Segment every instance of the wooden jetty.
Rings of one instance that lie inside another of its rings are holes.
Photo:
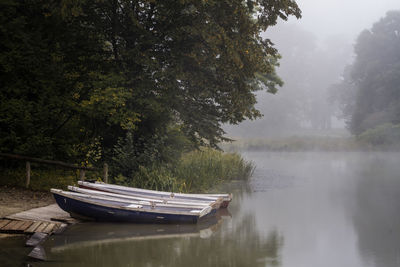
[[[66,228],[68,224],[72,224],[78,222],[76,219],[71,218],[69,214],[59,208],[57,204],[53,204],[48,206],[29,210],[14,214],[1,219],[0,220],[0,233],[15,234],[21,234],[32,235],[26,243],[26,246],[34,247],[30,254],[27,256],[41,260],[45,260],[46,256],[43,249],[40,244],[50,235],[62,232]]]
[[[32,209],[11,215],[8,216],[4,219],[17,220],[38,221],[45,222],[52,222],[56,221],[59,222],[74,223],[78,222],[70,217],[69,213],[64,211],[56,204],[52,204],[47,206]]]
[[[60,230],[67,225],[66,224],[58,222],[31,221],[29,220],[18,220],[0,219],[0,233],[26,234],[43,233],[50,234]]]
[[[60,209],[57,204],[53,204],[44,207],[32,209],[11,215],[4,218],[0,220],[0,233],[26,234],[43,233],[47,234],[51,234],[55,232],[59,232],[69,224],[77,222],[69,216],[69,214]]]

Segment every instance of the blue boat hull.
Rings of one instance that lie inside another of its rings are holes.
[[[128,210],[115,208],[89,203],[64,196],[56,194],[53,194],[56,201],[60,208],[73,215],[75,214],[93,219],[98,221],[121,222],[146,223],[197,223],[199,217],[195,215],[167,214],[142,211]]]

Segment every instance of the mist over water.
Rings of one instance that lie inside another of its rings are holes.
[[[399,266],[400,241],[398,228],[400,222],[398,212],[400,205],[399,175],[400,169],[397,163],[400,155],[396,153],[372,153],[368,154],[356,153],[276,153],[252,152],[245,155],[254,160],[258,166],[252,181],[253,195],[253,208],[257,210],[256,221],[262,229],[275,229],[283,235],[284,243],[281,252],[282,266]]]
[[[264,234],[274,230],[279,234],[282,244],[279,250],[279,266],[290,267],[314,266],[391,267],[400,266],[400,164],[400,152],[367,152],[372,150],[387,151],[398,151],[400,137],[398,93],[398,56],[400,52],[399,34],[400,30],[399,15],[400,1],[320,1],[304,0],[298,2],[303,12],[303,19],[297,21],[290,18],[289,23],[281,23],[267,30],[263,35],[272,41],[282,56],[277,72],[285,83],[275,95],[259,92],[257,106],[264,115],[262,119],[248,122],[235,126],[226,126],[227,135],[239,141],[233,148],[241,150],[248,159],[253,160],[257,168],[250,183],[251,193],[248,201],[240,204],[254,211],[256,229]],[[343,153],[331,151],[348,151]]]

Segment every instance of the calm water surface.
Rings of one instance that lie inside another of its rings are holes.
[[[286,267],[319,266],[383,267],[400,266],[400,153],[372,153],[368,154],[354,153],[277,153],[255,152],[245,154],[246,158],[254,161],[257,167],[252,180],[248,184],[236,183],[231,184],[224,189],[234,193],[234,199],[227,211],[220,214],[215,218],[198,225],[143,225],[87,223],[73,226],[61,235],[54,236],[43,245],[50,260],[34,266],[205,266],[282,266]]]

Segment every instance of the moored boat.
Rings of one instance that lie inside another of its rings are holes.
[[[206,201],[215,201],[219,202],[219,207],[223,208],[227,207],[232,199],[232,194],[198,194],[178,193],[159,191],[138,188],[115,185],[99,182],[93,183],[82,181],[78,181],[79,186],[83,188],[92,189],[108,192],[119,194],[128,195],[141,196],[149,198],[169,199],[180,200]]]
[[[193,209],[195,208],[200,209],[204,208],[208,206],[212,206],[214,202],[207,202],[207,203],[191,201],[183,201],[165,200],[153,198],[146,198],[119,194],[111,193],[103,191],[87,189],[82,188],[73,186],[68,186],[69,191],[83,194],[97,196],[110,199],[120,199],[121,201],[128,202],[134,204],[142,205],[163,206],[189,208]]]
[[[57,189],[51,189],[57,204],[65,211],[70,213],[74,217],[81,217],[93,219],[99,221],[127,222],[142,223],[196,223],[200,219],[211,213],[212,209],[210,206],[196,208],[188,207],[182,207],[170,205],[147,205],[137,204],[131,201],[126,201],[122,199],[101,196],[97,196],[65,191]]]

